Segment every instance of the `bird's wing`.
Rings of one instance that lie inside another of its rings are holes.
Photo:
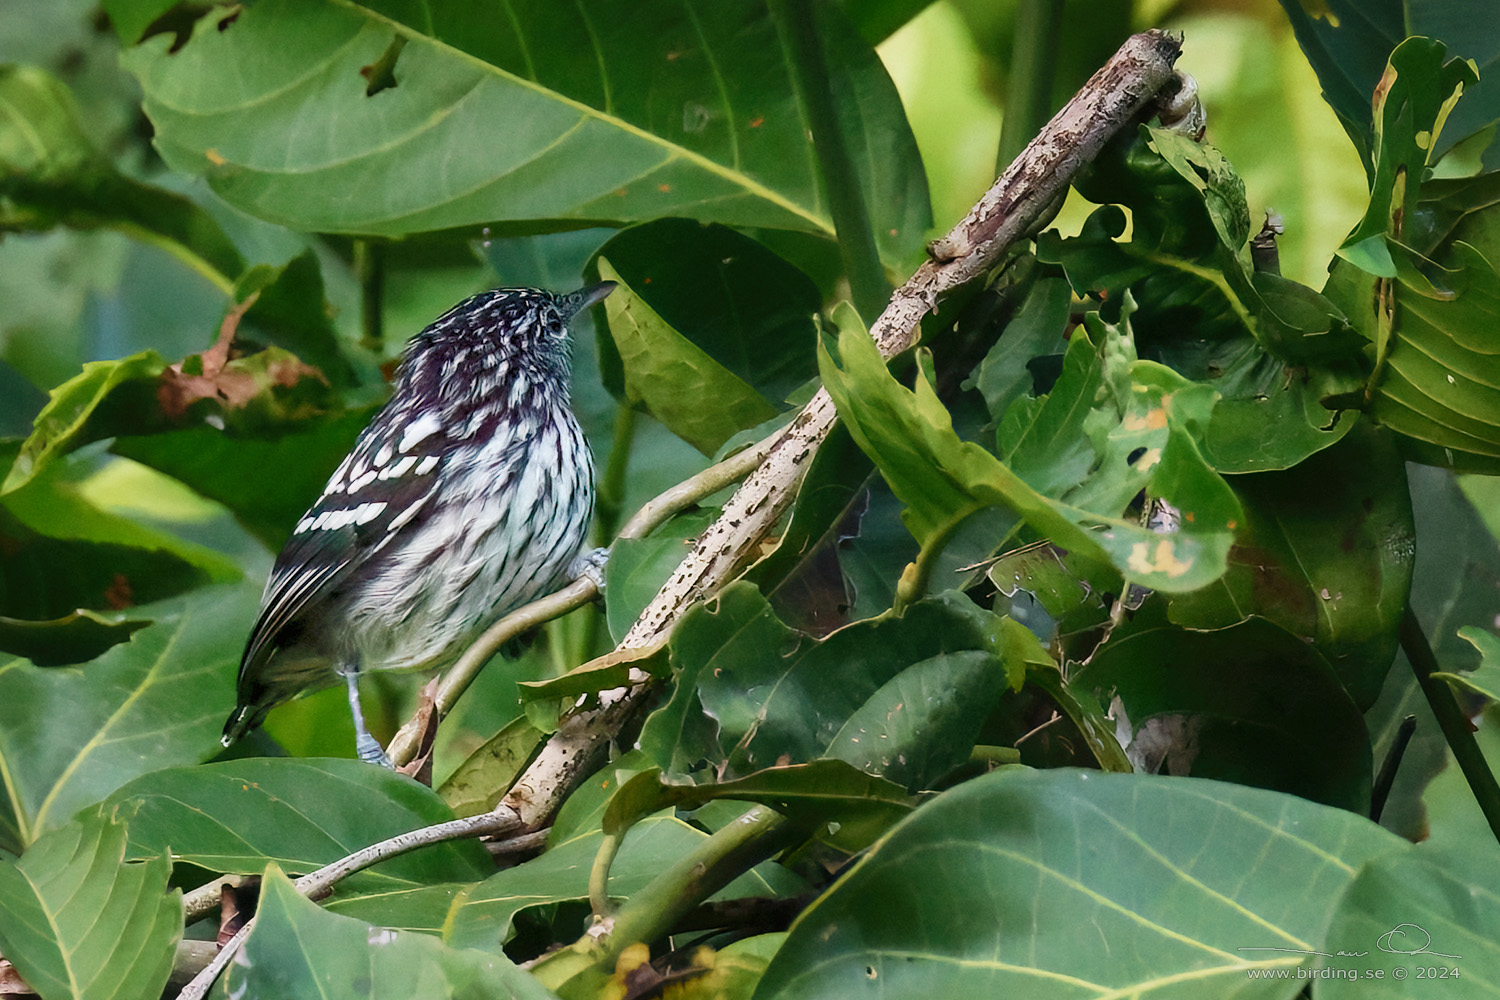
[[[384,410],[357,440],[355,447],[331,477],[322,494],[301,519],[275,561],[262,600],[262,609],[244,653],[240,673],[242,679],[281,645],[277,636],[335,590],[340,582],[391,542],[401,531],[421,517],[432,498],[449,448],[448,437],[434,417],[398,422],[388,420]]]

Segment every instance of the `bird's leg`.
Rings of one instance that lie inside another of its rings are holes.
[[[601,595],[605,589],[604,570],[609,558],[610,551],[607,547],[582,550],[570,564],[566,574],[569,579],[585,577],[595,584]]]
[[[342,671],[348,686],[348,695],[356,736],[356,749],[360,759],[369,763],[377,764],[389,769],[394,769],[393,764],[377,740],[369,733],[364,720],[357,686],[359,671],[357,666]]]

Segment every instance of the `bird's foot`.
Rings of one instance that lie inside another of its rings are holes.
[[[592,581],[601,594],[605,591],[604,570],[609,558],[610,550],[606,548],[597,548],[579,553],[570,565],[568,571],[568,576],[573,579],[586,578]]]

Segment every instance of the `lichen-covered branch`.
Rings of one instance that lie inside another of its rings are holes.
[[[1018,241],[1031,234],[1076,175],[1120,128],[1133,122],[1176,77],[1173,67],[1182,41],[1172,33],[1154,30],[1132,36],[1027,146],[978,203],[946,236],[931,245],[931,257],[893,296],[870,332],[884,357],[891,358],[911,345],[922,318],[935,309],[942,295],[986,273]],[[714,595],[750,561],[766,536],[792,505],[803,471],[837,419],[836,409],[826,390],[820,390],[772,444],[766,460],[751,473],[621,642],[620,650],[655,648],[667,636],[689,607]],[[640,703],[648,687],[641,684],[567,718],[500,806],[514,809],[530,825],[543,823]]]

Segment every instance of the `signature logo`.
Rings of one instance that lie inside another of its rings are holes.
[[[1419,925],[1412,923],[1400,923],[1377,938],[1375,946],[1379,951],[1393,955],[1410,956],[1426,955],[1458,960],[1463,957],[1431,950],[1431,934]],[[1238,952],[1267,952],[1313,956],[1328,958],[1353,958],[1369,956],[1370,951],[1347,951],[1341,950],[1331,953],[1313,950],[1271,947],[1238,947]]]

